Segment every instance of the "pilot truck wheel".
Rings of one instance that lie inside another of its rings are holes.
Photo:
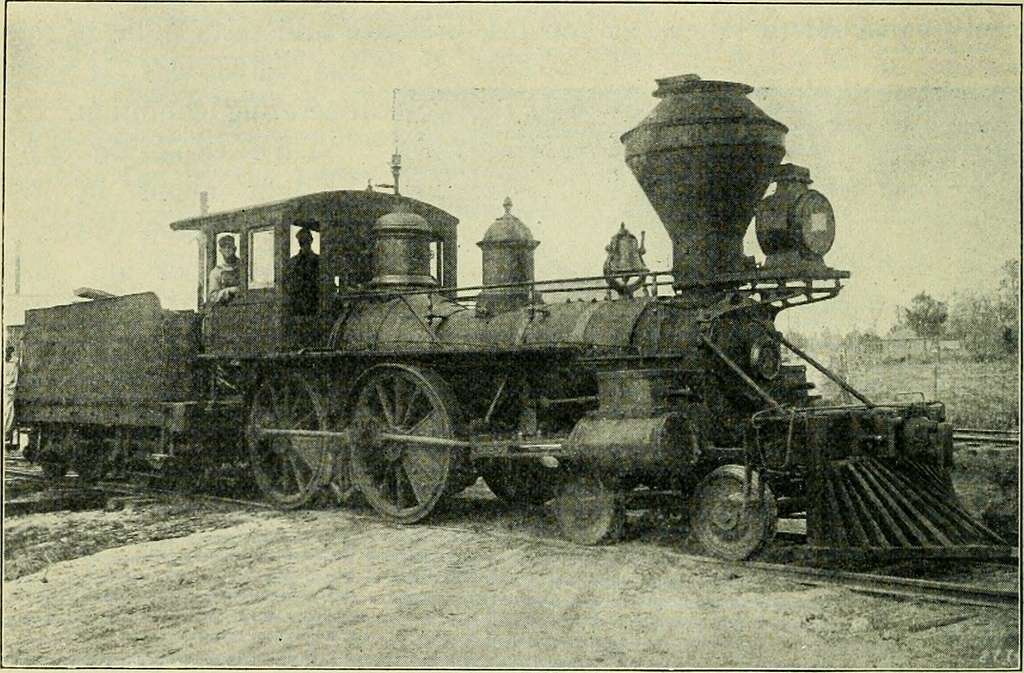
[[[563,484],[554,502],[556,517],[564,537],[579,544],[592,545],[613,542],[622,537],[626,518],[624,495],[616,488],[612,479],[589,470],[583,470]]]
[[[382,437],[381,433],[413,435],[437,439],[454,439],[457,430],[458,406],[450,387],[435,371],[401,364],[375,366],[364,373],[357,385],[353,413],[355,431],[351,456],[351,471],[353,482],[373,508],[384,517],[402,523],[413,523],[426,518],[452,486],[462,465],[461,449],[453,444],[390,440]]]
[[[740,560],[747,559],[763,549],[774,538],[778,516],[776,501],[773,493],[766,483],[762,485],[756,472],[751,472],[751,482],[747,484],[744,467],[739,465],[725,465],[716,469],[705,478],[696,491],[691,521],[691,534],[713,556],[730,560]]]

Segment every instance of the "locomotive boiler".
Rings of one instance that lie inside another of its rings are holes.
[[[779,517],[804,512],[810,547],[836,555],[973,556],[1002,554],[1003,541],[960,508],[952,483],[952,430],[940,402],[876,405],[791,343],[774,326],[779,311],[836,297],[849,274],[824,262],[835,235],[835,213],[803,167],[782,163],[788,129],[750,102],[748,85],[683,76],[658,80],[655,110],[622,137],[626,160],[674,245],[671,270],[653,273],[643,264],[643,244],[622,223],[608,245],[600,275],[542,282],[534,278],[534,234],[514,215],[511,200],[478,244],[483,256],[483,286],[457,286],[457,219],[438,208],[396,193],[332,191],[172,223],[199,236],[198,312],[163,312],[150,294],[28,312],[19,414],[35,431],[34,456],[56,473],[73,466],[94,475],[126,459],[222,459],[234,449],[245,457],[263,494],[281,507],[300,507],[325,490],[342,502],[357,490],[381,516],[408,524],[426,519],[441,501],[482,478],[504,500],[526,504],[551,503],[566,538],[592,545],[621,535],[627,507],[636,502],[689,505],[692,534],[711,554],[746,559],[771,541]],[[206,284],[222,237],[238,241],[239,291],[227,302],[209,300]],[[298,230],[315,240],[318,255],[310,302],[295,302],[296,283],[288,278]],[[860,401],[857,405],[823,406],[805,375],[810,365]],[[759,265],[743,251],[743,238],[752,220],[767,260]],[[138,379],[143,395],[128,396],[123,377]]]

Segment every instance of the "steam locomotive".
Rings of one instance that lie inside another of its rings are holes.
[[[183,461],[191,466],[243,456],[264,496],[282,508],[300,507],[326,491],[342,502],[357,490],[381,516],[403,523],[416,523],[481,476],[499,498],[526,505],[551,501],[561,530],[570,540],[593,545],[622,535],[626,509],[639,499],[689,505],[692,534],[712,555],[748,559],[772,540],[778,518],[805,512],[810,547],[845,556],[982,556],[1000,553],[1004,541],[962,510],[952,485],[952,430],[941,403],[875,404],[783,337],[774,318],[785,309],[836,297],[849,273],[829,267],[824,260],[836,234],[833,210],[803,167],[782,163],[787,128],[749,101],[750,86],[687,75],[657,80],[657,107],[622,138],[627,163],[673,240],[672,270],[654,273],[645,267],[643,243],[622,225],[610,241],[601,275],[550,281],[535,280],[533,255],[538,243],[508,202],[482,240],[483,286],[457,287],[457,218],[435,206],[398,194],[396,165],[394,193],[365,190],[325,192],[174,222],[171,229],[192,232],[200,239],[196,311],[166,311],[151,292],[27,312],[16,414],[33,435],[28,454],[55,478],[72,466],[84,479],[143,463]],[[312,302],[295,302],[287,274],[299,230],[310,232],[319,254]],[[222,237],[232,237],[239,250],[241,278],[231,301],[210,301],[206,284]],[[809,365],[859,400],[858,404],[823,406],[805,376]],[[766,260],[759,265],[743,251],[743,237],[753,219]]]

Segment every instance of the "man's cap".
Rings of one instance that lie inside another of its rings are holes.
[[[312,242],[313,238],[311,231],[308,228],[304,227],[297,232],[296,237],[300,242],[305,241]]]
[[[225,247],[226,244],[229,243],[233,246],[236,246],[235,242],[234,237],[229,235],[225,235],[220,237],[217,242],[218,247]]]

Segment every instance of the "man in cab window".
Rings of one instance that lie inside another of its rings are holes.
[[[294,315],[308,316],[317,314],[319,299],[319,257],[312,249],[313,236],[308,227],[302,227],[296,235],[300,251],[289,259],[285,267],[284,280],[285,300],[290,313]]]
[[[226,304],[239,293],[240,285],[240,261],[236,253],[236,244],[234,238],[228,234],[218,239],[217,246],[221,255],[222,262],[211,270],[208,280],[208,299],[209,303]]]

